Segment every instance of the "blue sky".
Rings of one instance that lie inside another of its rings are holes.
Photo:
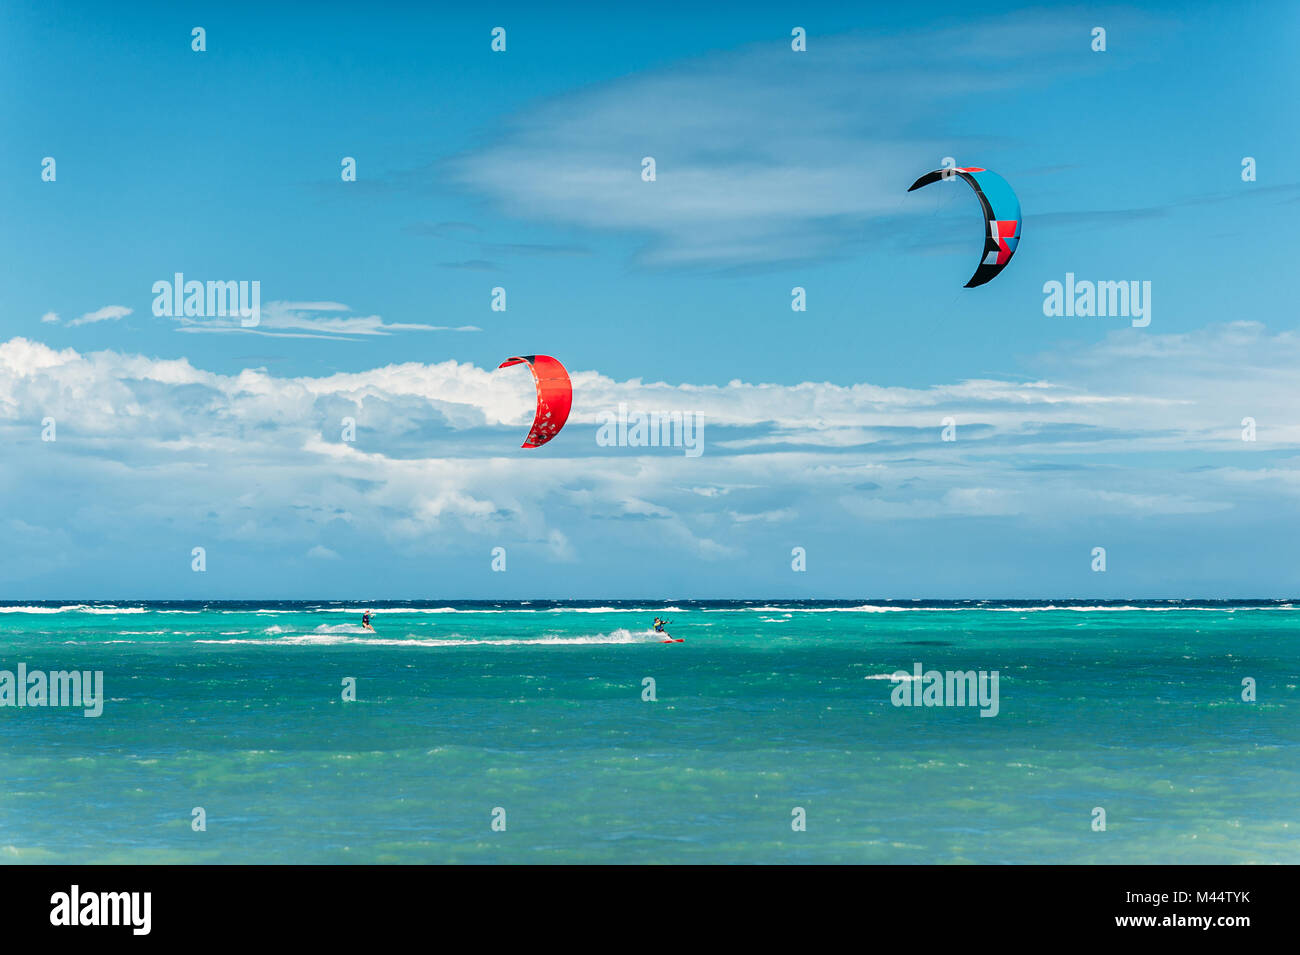
[[[0,559],[1,597],[1291,596],[1297,497],[1294,266],[1297,244],[1296,7],[1281,3],[953,9],[773,4],[537,13],[524,6],[448,12],[398,6],[131,5],[7,4],[0,13],[0,431],[9,547]],[[978,258],[982,221],[970,190],[942,184],[908,195],[907,185],[946,157],[1000,171],[1018,192],[1025,233],[1012,265],[986,287],[962,289]],[[177,272],[201,280],[259,280],[264,312],[259,328],[154,316],[152,284]],[[561,437],[541,450],[519,450],[533,407],[525,372],[490,370],[511,354],[556,355],[574,376],[575,412]],[[1078,278],[1151,282],[1151,323],[1043,315],[1043,284]],[[599,417],[618,405],[703,415],[705,453],[598,446]],[[339,441],[341,417],[357,418],[357,441]],[[807,289],[808,311],[790,311],[792,287]],[[342,157],[357,159],[357,182],[340,181]],[[790,50],[792,27],[808,30],[807,52]],[[1106,573],[1089,569],[1094,546],[1107,547]],[[191,571],[192,547],[207,548],[207,572]],[[657,180],[641,181],[641,157],[656,157]],[[807,572],[791,571],[791,548],[806,548]],[[490,571],[495,546],[507,548],[507,572]],[[207,52],[190,50],[192,27],[206,29]],[[489,49],[494,26],[506,28],[506,52]],[[507,311],[489,308],[495,286],[507,289]],[[957,421],[957,441],[941,441],[943,418]],[[1107,51],[1090,49],[1096,26],[1107,29]],[[57,181],[40,179],[45,156],[56,159]],[[44,418],[56,420],[57,441],[40,440]],[[1257,160],[1257,181],[1241,180],[1246,156]],[[1240,439],[1246,416],[1257,420],[1256,441]]]

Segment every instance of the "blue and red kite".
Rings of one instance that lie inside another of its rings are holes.
[[[1022,222],[1019,200],[1005,179],[992,171],[978,167],[958,167],[932,171],[917,179],[910,188],[909,192],[938,181],[959,176],[971,186],[980,200],[987,223],[983,257],[974,274],[965,287],[975,287],[986,283],[999,274],[1011,260],[1020,241]]]

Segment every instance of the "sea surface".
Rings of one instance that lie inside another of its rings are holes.
[[[1300,863],[1300,611],[1283,602],[898,601],[234,602],[125,602],[0,604],[0,669],[102,671],[106,701],[98,719],[71,708],[0,706],[0,861],[13,863]],[[984,718],[975,706],[894,706],[892,673],[925,670],[998,672],[998,713]],[[683,643],[662,644],[649,627],[657,615]],[[376,634],[359,627],[363,610],[374,609]],[[356,702],[342,699],[347,679],[355,680]],[[207,830],[196,832],[194,810],[202,807]],[[1243,701],[1244,681],[1253,681],[1255,702]]]

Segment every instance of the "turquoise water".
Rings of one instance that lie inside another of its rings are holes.
[[[1300,612],[1280,603],[1032,604],[1027,603],[679,602],[392,603],[375,605],[377,635],[360,630],[361,605],[288,603],[37,605],[0,607],[0,670],[103,670],[106,701],[100,718],[84,718],[80,709],[0,707],[0,859],[10,862],[522,862],[1236,863],[1300,861]],[[999,671],[999,713],[990,719],[970,707],[895,707],[889,673],[925,669]],[[648,630],[657,614],[686,642],[664,646]],[[1256,680],[1257,702],[1240,700],[1245,677]],[[192,808],[206,810],[207,831],[191,829]],[[1092,831],[1093,807],[1106,810],[1106,832]],[[340,699],[347,677],[356,678],[357,702]],[[806,832],[790,827],[795,806],[806,810]],[[646,677],[654,679],[657,702],[641,700]],[[490,827],[496,807],[505,809],[505,832]]]

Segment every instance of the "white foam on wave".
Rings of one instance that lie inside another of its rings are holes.
[[[537,608],[525,607],[521,606],[511,608],[460,608],[448,607],[428,608],[406,607],[392,607],[375,610],[369,607],[332,607],[302,612],[317,613],[342,613],[360,615],[368,610],[377,618],[383,615],[406,614],[481,614],[536,613],[564,614],[577,613],[595,614],[600,613],[653,613],[686,612],[683,608],[672,606],[662,607],[656,606],[624,608],[605,606],[589,608],[569,607]]]
[[[111,606],[95,607],[83,604],[65,605],[57,608],[49,607],[25,606],[0,607],[0,613],[53,614],[79,612],[93,614],[136,614],[150,612],[144,608],[119,608]]]
[[[674,606],[661,607],[657,606],[626,608],[620,608],[604,606],[593,608],[580,608],[562,607],[550,608],[542,612],[553,613],[631,613],[639,614],[654,613],[685,612],[682,608]]]
[[[1237,611],[1290,610],[1294,609],[1293,605],[1217,607],[1193,605],[1155,606],[1118,605],[1062,606],[1048,605],[995,607],[981,606],[927,607],[903,607],[868,605],[849,607],[827,607],[817,608],[770,606],[734,608],[700,608],[703,613],[737,613],[758,612],[773,613],[780,612],[789,615],[795,613],[919,613],[984,611],[989,612],[1024,613],[1054,611],[1093,612],[1147,611],[1160,612],[1192,611],[1233,613]]]
[[[862,605],[853,607],[827,607],[817,608],[774,606],[764,606],[733,608],[701,608],[704,613],[748,613],[752,612],[793,614],[794,613],[833,613],[837,612],[852,613],[923,612],[930,610],[946,610],[979,609],[977,608],[930,608],[884,607],[872,605]]]
[[[449,607],[427,608],[406,607],[386,608],[379,610],[369,607],[349,607],[335,608],[331,607],[307,612],[318,613],[344,613],[359,616],[368,611],[377,617],[386,614],[448,614],[461,613],[472,614],[476,613],[489,614],[497,614],[510,612],[531,613],[542,612],[537,610],[511,610],[498,608],[466,609],[460,609]]]
[[[833,613],[926,613],[978,611],[1012,613],[1056,612],[1065,611],[1080,613],[1129,612],[1170,612],[1187,611],[1233,613],[1240,611],[1291,611],[1296,608],[1291,602],[1274,605],[1213,606],[1172,604],[1167,606],[1101,605],[1072,606],[1055,604],[1002,606],[886,606],[866,604],[849,607],[798,607],[775,605],[691,608],[693,612],[708,613],[826,614]],[[119,615],[152,613],[197,615],[204,613],[274,615],[333,613],[350,614],[360,617],[369,607],[291,608],[181,610],[107,605],[70,604],[57,607],[26,605],[0,606],[0,614],[24,614],[43,615],[73,613],[100,615]],[[399,607],[371,611],[377,619],[394,614],[519,614],[523,613],[576,614],[625,613],[635,614],[689,612],[678,606],[621,608],[605,606],[591,608],[559,607],[541,609],[521,607],[510,608]]]
[[[325,645],[359,645],[421,647],[516,646],[611,645],[653,643],[659,642],[663,639],[651,630],[637,631],[618,629],[608,633],[570,637],[559,635],[525,638],[482,639],[450,635],[446,638],[432,639],[411,635],[406,638],[356,637],[339,627],[332,627],[309,634],[294,634],[273,639],[259,639],[199,640],[194,642],[206,644],[232,644],[278,646]]]
[[[315,627],[311,634],[296,633],[291,626],[284,626],[275,624],[264,628],[261,632],[271,637],[320,635],[343,634],[369,634],[375,632],[362,627],[358,624],[322,624]],[[250,631],[237,631],[236,633],[247,633]]]
[[[1287,607],[1219,607],[1197,606],[1143,606],[1127,605],[1107,606],[1103,605],[1083,606],[1066,606],[1046,605],[1044,606],[966,608],[961,609],[975,609],[993,612],[1027,613],[1051,611],[1094,612],[1117,612],[1140,611],[1163,612],[1191,611],[1232,613],[1239,609],[1256,610],[1291,609]]]

